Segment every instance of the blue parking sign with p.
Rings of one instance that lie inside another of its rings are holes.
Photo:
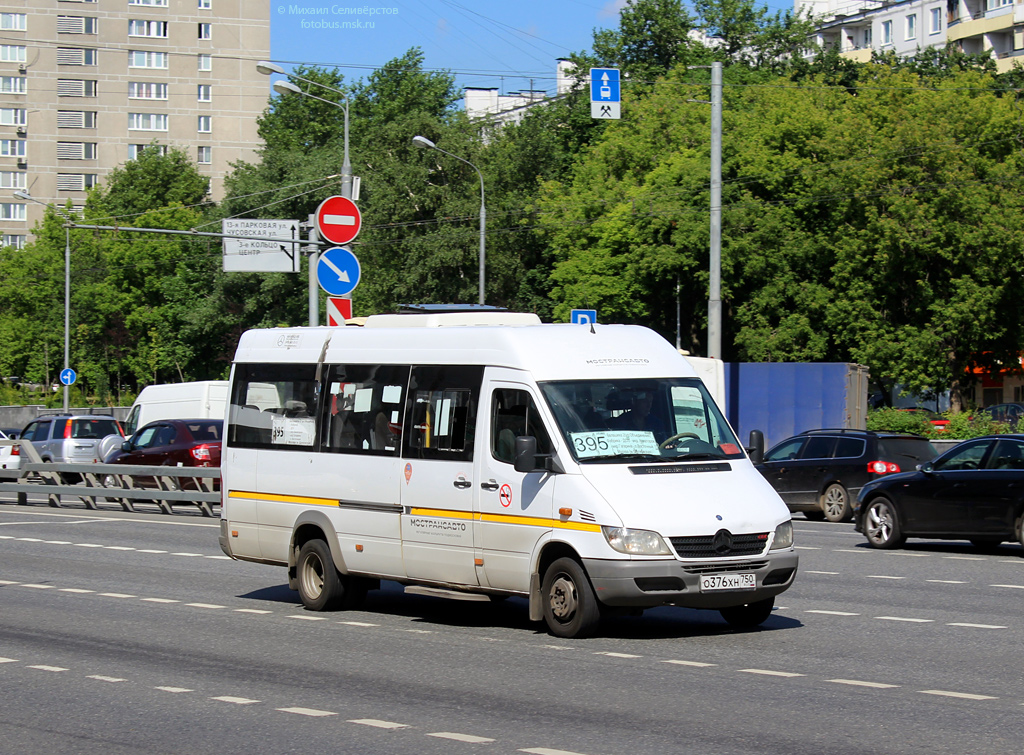
[[[571,318],[570,322],[574,324],[592,324],[597,322],[597,313],[596,309],[573,309],[571,312]]]

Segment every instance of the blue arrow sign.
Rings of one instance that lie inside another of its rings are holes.
[[[573,309],[571,312],[571,323],[578,324],[592,324],[597,322],[597,309]]]
[[[70,386],[75,383],[77,376],[76,372],[71,368],[65,368],[60,374],[60,382],[66,386]]]
[[[317,277],[320,287],[331,296],[344,296],[350,293],[358,284],[361,272],[360,264],[355,256],[350,250],[340,247],[332,247],[321,253],[317,265]]]
[[[590,72],[591,86],[591,103],[617,103],[621,101],[620,84],[620,69],[600,68],[591,68]]]

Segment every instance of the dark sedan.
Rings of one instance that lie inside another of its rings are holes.
[[[107,463],[155,466],[220,467],[223,419],[198,419],[193,420],[168,420],[152,422],[141,428],[106,459]]]
[[[909,538],[968,540],[979,548],[991,548],[1007,540],[1015,540],[1024,544],[1024,434],[981,437],[961,443],[914,472],[893,475],[870,482],[860,491],[855,511],[855,529],[864,534],[872,548],[898,548]]]

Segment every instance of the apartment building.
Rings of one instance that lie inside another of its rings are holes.
[[[214,199],[223,196],[223,180],[234,160],[253,161],[259,142],[256,119],[268,103],[267,79],[256,70],[256,61],[270,57],[270,0],[0,0],[0,229],[3,245],[22,246],[44,209],[41,205],[14,197],[12,192],[22,190],[45,202],[83,206],[87,190],[150,144],[181,147],[194,159],[201,173],[210,177]]]
[[[964,53],[988,53],[995,59],[999,72],[1010,70],[1018,60],[1024,66],[1024,2],[1024,0],[794,0],[794,10],[810,11],[817,22],[817,42],[824,46],[838,46],[843,55],[859,62],[870,60],[872,50],[882,51],[891,50],[902,56],[914,54],[917,50],[954,43]]]

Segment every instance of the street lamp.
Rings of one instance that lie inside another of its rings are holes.
[[[73,221],[65,214],[59,210],[53,205],[33,197],[27,191],[16,191],[12,194],[17,198],[35,202],[46,207],[52,207],[55,213],[61,216],[65,221],[66,240],[65,253],[65,280],[64,303],[64,367],[62,373],[69,369],[70,321],[70,228]],[[69,410],[69,385],[62,380],[63,386],[63,409],[66,414]]]
[[[432,141],[422,136],[418,135],[413,137],[412,141],[417,147],[436,150],[470,166],[477,172],[480,182],[480,192],[481,198],[479,232],[479,280],[478,289],[479,304],[483,305],[485,301],[485,238],[486,216],[484,180],[481,171],[471,162],[440,148]]]

